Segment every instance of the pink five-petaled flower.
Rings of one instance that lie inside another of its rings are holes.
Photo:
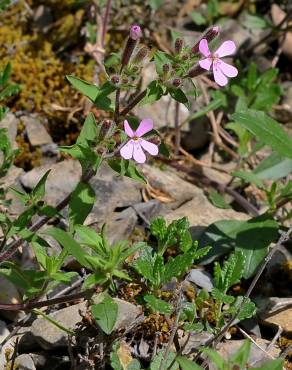
[[[221,58],[226,56],[231,55],[235,52],[236,48],[235,43],[231,40],[223,42],[221,46],[212,54],[209,49],[207,40],[203,38],[200,42],[199,47],[200,52],[205,56],[205,59],[199,61],[199,65],[206,70],[210,70],[211,66],[213,70],[214,78],[217,84],[221,86],[225,86],[228,82],[227,77],[234,77],[238,75],[238,70],[233,66],[224,62]]]
[[[133,158],[136,162],[140,163],[144,163],[146,160],[146,156],[143,150],[144,149],[150,154],[154,156],[158,154],[158,146],[142,138],[142,136],[153,129],[153,121],[150,119],[143,119],[140,123],[136,131],[133,131],[129,124],[127,120],[124,121],[124,129],[126,133],[131,139],[121,148],[120,152],[121,156],[125,159],[129,159]]]

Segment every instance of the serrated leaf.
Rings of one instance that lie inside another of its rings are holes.
[[[155,261],[155,259],[153,255],[153,250],[151,247],[147,246],[140,253],[139,257],[134,261],[133,266],[138,272],[140,275],[149,281],[153,284],[155,284],[155,281],[153,275],[153,269]]]
[[[105,294],[103,301],[99,303],[92,306],[91,310],[93,317],[97,323],[104,332],[109,335],[113,331],[118,315],[118,304],[107,294]]]
[[[150,370],[174,370],[178,370],[178,365],[176,361],[174,363],[169,369],[169,367],[175,358],[176,356],[177,355],[173,352],[169,352],[168,356],[167,357],[164,361],[164,367],[163,365],[162,369],[160,368],[161,362],[164,357],[164,351],[160,351],[154,358],[151,363],[150,366]]]
[[[227,295],[223,293],[218,289],[217,288],[213,288],[211,292],[212,297],[216,300],[216,301],[221,302],[225,304],[230,304],[234,302],[235,300],[236,299],[232,296]]]
[[[166,236],[167,232],[167,228],[165,219],[162,217],[158,217],[151,222],[150,227],[151,234],[153,235],[160,241],[164,240]]]
[[[254,110],[247,110],[247,111],[235,113],[233,116],[234,120],[242,125],[262,142],[271,147],[273,151],[284,157],[292,158],[292,140],[289,136],[284,130],[279,123],[274,120],[263,112]]]
[[[240,251],[236,251],[235,253],[231,254],[227,260],[225,261],[222,269],[223,281],[223,286],[218,288],[223,290],[225,292],[232,286],[240,281],[244,271],[245,262],[246,262],[244,254]]]
[[[168,303],[161,299],[157,298],[153,295],[145,295],[144,297],[144,301],[146,302],[148,307],[155,312],[158,312],[164,314],[170,314],[172,311],[172,306]]]

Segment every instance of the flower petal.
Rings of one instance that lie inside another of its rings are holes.
[[[206,57],[210,56],[211,53],[210,52],[208,45],[208,41],[206,39],[202,39],[199,44],[199,51]]]
[[[158,154],[158,146],[146,140],[142,139],[140,141],[141,146],[150,154],[154,156]]]
[[[145,118],[147,119],[143,119],[140,123],[139,126],[136,131],[135,134],[137,137],[141,137],[142,136],[146,133],[152,130],[153,128],[153,120],[149,118]]]
[[[230,40],[223,42],[221,46],[216,50],[214,54],[220,58],[229,55],[234,54],[234,53],[236,50],[236,46],[234,42]]]
[[[228,77],[235,77],[237,76],[238,72],[237,68],[229,64],[224,62],[225,61],[220,60],[220,63],[218,63],[218,68]]]
[[[210,70],[210,68],[212,64],[212,59],[210,58],[205,58],[207,59],[200,60],[199,63],[200,67],[206,70]]]
[[[125,120],[124,123],[124,129],[126,133],[129,137],[133,137],[134,135],[134,133],[127,120]]]
[[[140,163],[144,163],[146,160],[146,156],[142,149],[141,144],[140,146],[140,141],[136,141],[138,142],[134,142],[133,149],[133,157],[136,162]]]
[[[215,81],[219,86],[224,86],[228,83],[228,79],[227,78],[223,73],[219,67],[220,64],[218,63],[213,63],[213,73]]]
[[[134,145],[134,141],[132,140],[128,141],[120,150],[120,152],[121,156],[125,159],[131,159],[133,155]]]

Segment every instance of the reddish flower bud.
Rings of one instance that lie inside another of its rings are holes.
[[[187,77],[188,77],[192,78],[200,75],[206,72],[207,71],[202,68],[201,68],[199,64],[196,65],[190,70],[186,76]]]
[[[199,46],[200,42],[202,39],[206,39],[209,43],[211,41],[216,37],[217,37],[220,31],[220,28],[217,26],[213,26],[206,30],[206,31],[198,41],[192,48],[191,51],[193,54],[197,54],[199,51]]]
[[[133,59],[133,63],[135,64],[139,64],[140,63],[148,56],[149,52],[149,48],[146,46],[144,46],[140,48],[136,54]]]
[[[164,64],[162,67],[164,73],[168,73],[170,70],[170,65],[168,64]]]
[[[139,25],[132,25],[130,29],[130,38],[136,41],[136,39],[137,41],[140,37],[141,39],[142,33],[141,29]]]
[[[174,78],[172,82],[172,85],[177,88],[181,85],[182,81],[180,78]]]
[[[181,52],[184,44],[184,40],[180,38],[177,38],[175,41],[175,51],[178,55]]]
[[[113,75],[111,78],[111,82],[114,84],[118,84],[120,81],[120,79],[118,75]]]

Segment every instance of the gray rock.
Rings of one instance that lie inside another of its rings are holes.
[[[14,304],[21,303],[21,297],[19,293],[14,284],[13,284],[7,279],[2,275],[0,275],[0,302],[4,304]],[[17,316],[17,312],[0,310],[0,315],[4,317],[12,320]]]
[[[67,368],[68,364],[70,364],[70,360],[69,360],[68,356],[54,356],[50,353],[46,352],[42,353],[35,353],[29,354],[32,358],[37,369],[48,370],[59,370],[65,368],[63,367]]]
[[[46,184],[46,194],[45,199],[48,203],[52,205],[56,205],[60,201],[66,197],[70,192],[74,190],[81,176],[81,169],[80,164],[76,161],[70,159],[57,163],[52,166],[49,165],[45,166],[37,167],[32,170],[21,176],[20,180],[22,184],[25,188],[32,189],[46,172],[50,169],[52,169],[48,177]]]
[[[52,24],[53,20],[51,9],[43,5],[39,5],[34,12],[33,20],[36,27],[37,28],[41,31],[45,33],[46,32],[49,25]]]
[[[156,167],[145,164],[141,169],[151,187],[158,191],[162,192],[161,198],[165,199],[165,202],[169,208],[175,209],[180,205],[190,200],[195,197],[203,194],[201,189],[185,181],[178,176],[172,169],[168,168],[164,171],[163,171]]]
[[[22,116],[21,119],[23,122],[26,128],[26,133],[27,133],[30,144],[34,146],[39,146],[43,145],[50,144],[52,143],[52,139],[41,122],[36,116],[32,115],[28,116]]]
[[[264,349],[268,353],[266,353],[259,348],[252,342],[251,347],[250,355],[248,361],[248,367],[259,367],[267,361],[271,360],[270,355],[277,358],[281,352],[278,346],[273,346],[268,350],[269,341],[262,339],[258,338],[255,340],[258,345]],[[243,344],[245,340],[229,340],[225,342],[221,342],[218,346],[218,352],[225,360],[229,360],[232,356]],[[215,370],[217,368],[211,361],[210,369]]]
[[[130,207],[125,210],[121,212],[116,212],[113,216],[107,223],[107,233],[109,241],[112,245],[120,241],[128,239],[132,233],[135,227],[138,218],[135,211]]]
[[[89,182],[95,191],[96,197],[95,204],[85,223],[88,225],[100,222],[104,223],[111,218],[113,213],[116,208],[125,207],[141,202],[141,192],[142,184],[127,177],[118,176],[108,165],[102,165],[93,179]]]
[[[186,280],[187,280],[202,288],[204,288],[207,292],[211,292],[214,286],[213,284],[212,277],[209,273],[200,269],[191,269],[189,273],[186,278]]]
[[[191,227],[191,231],[194,239],[197,239],[202,233],[208,225],[217,221],[226,219],[239,220],[245,220],[249,219],[249,216],[243,213],[237,212],[231,209],[220,209],[212,205],[200,189],[197,190],[200,190],[194,198],[181,206],[177,209],[166,214],[165,217],[166,221],[170,223],[174,220],[184,217],[187,217],[190,223]]]
[[[18,370],[36,370],[35,364],[34,363],[30,355],[28,354],[21,354],[16,358],[15,363],[17,367]]]
[[[10,112],[8,112],[4,118],[0,121],[0,128],[6,128],[8,133],[8,138],[10,139],[10,143],[11,143],[14,149],[18,147],[17,146],[15,139],[16,139],[17,132],[17,128],[19,123],[20,122],[18,118],[16,118],[14,114]]]
[[[204,345],[212,336],[212,334],[206,332],[198,333],[193,333],[191,332],[190,338],[185,347],[183,351],[183,354],[186,355],[192,353],[197,348]],[[187,336],[188,335],[184,335],[181,339],[179,339],[180,346],[183,346],[186,340]]]
[[[31,330],[33,335],[35,339],[42,348],[46,350],[50,350],[50,349],[66,347],[68,334],[63,331],[43,318],[38,318],[32,323]],[[81,303],[64,308],[49,315],[52,319],[58,322],[63,326],[69,329],[75,330],[76,326],[82,319],[82,314],[85,314],[86,310],[86,301]]]
[[[4,341],[9,334],[10,332],[7,327],[6,323],[5,322],[0,320],[0,344]]]

